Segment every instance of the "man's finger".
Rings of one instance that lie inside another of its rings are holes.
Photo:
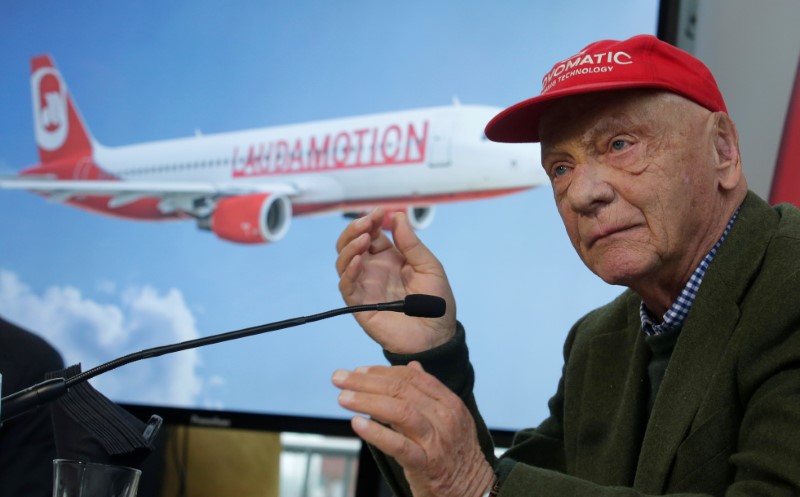
[[[423,440],[428,438],[433,430],[432,424],[423,411],[428,406],[422,406],[413,401],[389,396],[380,393],[376,394],[349,390],[344,390],[339,397],[339,404],[346,409],[368,415],[385,423],[414,440]]]
[[[438,260],[433,254],[422,242],[418,237],[409,222],[405,213],[398,213],[393,216],[392,223],[392,233],[395,244],[411,266],[418,272],[444,276],[444,271]]]
[[[384,453],[394,458],[404,467],[413,470],[420,470],[425,468],[427,461],[427,457],[423,449],[405,436],[373,420],[360,416],[356,416],[351,420],[351,425],[358,436]]]
[[[375,393],[383,393],[391,396],[412,399],[422,402],[426,396],[428,401],[445,401],[449,403],[461,400],[450,389],[433,376],[424,371],[420,363],[414,360],[407,366],[368,366],[360,367],[352,372],[341,370],[336,371],[333,376],[333,383],[340,388]],[[408,394],[402,394],[404,387],[409,387]]]

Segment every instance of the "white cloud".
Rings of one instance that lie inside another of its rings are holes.
[[[118,304],[102,304],[85,297],[80,289],[70,286],[50,286],[40,295],[34,292],[12,272],[0,269],[0,315],[44,337],[60,351],[67,365],[81,362],[84,371],[121,356],[144,349],[192,339],[199,337],[194,318],[181,292],[175,288],[162,293],[149,286],[124,288]],[[153,359],[146,359],[98,376],[90,382],[105,395],[116,401],[163,405],[189,406],[197,403],[205,380],[197,373],[201,360],[198,350],[188,350]]]

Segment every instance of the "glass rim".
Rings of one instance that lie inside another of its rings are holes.
[[[78,460],[62,458],[54,458],[53,463],[54,467],[60,464],[69,464],[86,467],[101,467],[117,469],[125,471],[134,472],[141,474],[142,471],[140,469],[127,466],[112,464]]]

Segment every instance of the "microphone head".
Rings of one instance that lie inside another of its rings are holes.
[[[406,315],[416,317],[436,318],[444,315],[446,310],[446,305],[445,300],[441,297],[423,294],[410,294],[405,297],[403,311]]]

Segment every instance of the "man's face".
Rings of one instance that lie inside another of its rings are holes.
[[[569,97],[548,108],[540,123],[542,163],[552,183],[556,204],[572,243],[585,264],[605,281],[637,289],[648,285],[681,286],[719,234],[714,232],[719,210],[714,163],[713,115],[707,110],[674,94],[644,90],[629,90]]]

